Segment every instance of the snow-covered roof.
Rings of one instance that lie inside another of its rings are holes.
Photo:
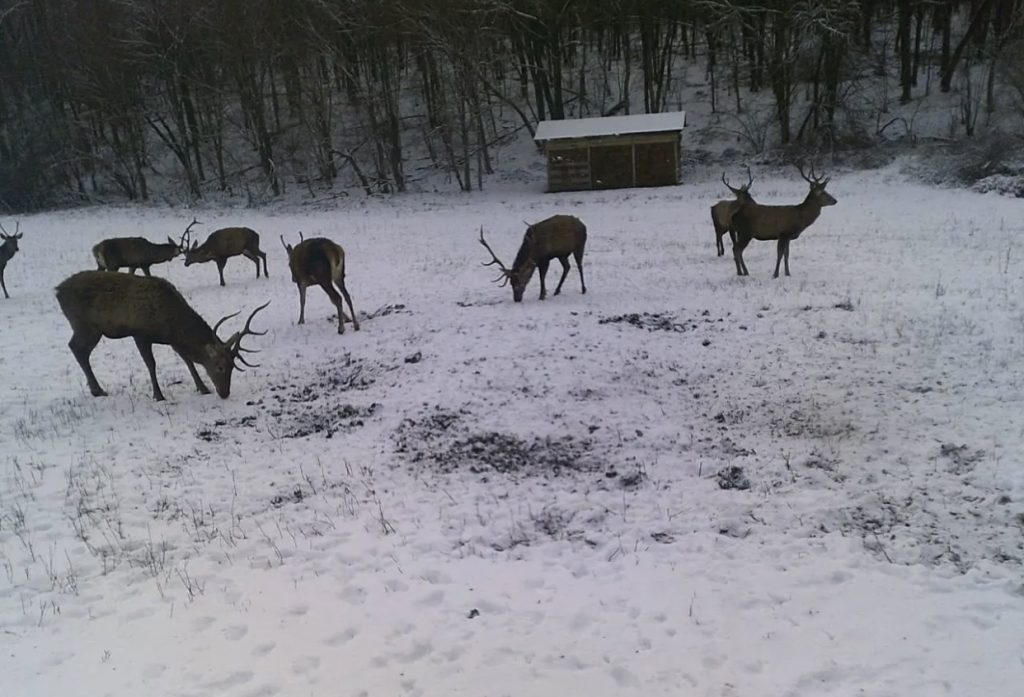
[[[534,137],[535,141],[543,141],[570,138],[621,135],[637,133],[676,131],[682,130],[685,125],[685,111],[674,112],[590,118],[543,121],[539,123]]]

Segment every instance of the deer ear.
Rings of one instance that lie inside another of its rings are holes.
[[[198,245],[198,241],[193,241],[191,249],[193,250],[197,249]]]

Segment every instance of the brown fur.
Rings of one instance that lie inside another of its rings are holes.
[[[92,252],[97,264],[98,270],[115,272],[124,267],[128,268],[130,274],[134,274],[137,268],[141,268],[145,276],[150,276],[150,266],[172,260],[182,252],[180,245],[168,237],[168,244],[155,244],[141,237],[108,238],[94,246]]]
[[[304,240],[294,247],[285,242],[282,236],[281,240],[288,254],[292,279],[298,287],[300,303],[300,312],[298,324],[304,324],[304,314],[307,286],[318,285],[323,289],[337,309],[338,317],[338,334],[344,334],[344,321],[350,321],[357,332],[360,328],[350,296],[345,285],[345,252],[341,246],[326,238],[312,238]],[[347,303],[351,314],[351,319],[345,315],[342,303],[342,295]],[[334,285],[340,290],[341,295],[335,290]]]
[[[165,398],[157,382],[152,344],[168,344],[185,362],[199,392],[208,395],[209,390],[198,375],[194,364],[202,364],[222,399],[229,396],[231,379],[243,335],[253,333],[248,327],[257,310],[250,317],[245,329],[224,342],[218,338],[215,331],[192,308],[172,284],[160,278],[107,273],[99,271],[83,271],[69,277],[57,287],[57,300],[73,331],[69,347],[83,370],[92,394],[100,397],[106,394],[97,382],[89,361],[90,354],[103,336],[112,339],[133,338],[150,374],[154,399],[161,401]]]
[[[752,183],[752,175],[747,167],[748,183],[738,188],[730,185],[723,172],[722,179],[723,183],[736,196],[734,200],[723,200],[718,202],[711,207],[711,215],[716,236],[716,245],[718,256],[724,256],[723,236],[728,233],[732,242],[735,246],[736,234],[732,222],[732,218],[742,205],[756,203],[748,191]]]
[[[563,267],[563,273],[553,295],[559,294],[570,267],[568,256],[573,255],[581,278],[582,293],[586,294],[586,289],[582,262],[587,238],[587,228],[577,217],[566,215],[556,215],[536,223],[529,225],[510,271],[504,267],[484,240],[482,229],[480,241],[491,252],[493,260],[484,265],[499,264],[504,278],[512,283],[514,302],[521,302],[524,291],[536,268],[540,271],[540,300],[546,299],[546,287],[545,280],[550,261],[557,258]]]
[[[220,278],[220,285],[225,286],[223,270],[228,258],[240,255],[247,257],[256,264],[256,277],[260,278],[260,260],[262,259],[264,276],[267,276],[266,255],[259,248],[259,235],[252,229],[245,227],[231,227],[215,230],[201,246],[196,241],[185,253],[185,266],[212,261],[216,262]]]
[[[0,287],[3,291],[5,299],[9,298],[4,279],[4,272],[7,264],[19,250],[18,242],[24,234],[15,232],[12,236],[5,233],[0,234],[0,239],[4,240],[0,246]]]
[[[750,275],[741,254],[752,239],[766,241],[777,240],[777,261],[774,274],[777,279],[781,263],[785,261],[785,275],[789,277],[789,243],[795,239],[819,217],[822,207],[834,205],[838,202],[825,189],[829,180],[814,177],[812,167],[810,179],[800,171],[809,184],[810,188],[804,202],[795,205],[777,206],[754,204],[744,205],[734,214],[732,222],[736,232],[736,241],[734,245],[734,256],[738,275]]]

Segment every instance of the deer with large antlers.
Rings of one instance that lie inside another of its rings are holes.
[[[19,232],[20,228],[20,223],[16,221],[16,229],[14,234],[8,234],[5,228],[0,223],[0,239],[2,239],[2,243],[0,243],[0,287],[3,291],[5,299],[9,298],[4,279],[4,272],[7,264],[19,250],[18,242],[24,234]]]
[[[260,278],[260,260],[262,260],[264,277],[267,277],[266,254],[259,249],[260,235],[248,227],[230,227],[213,231],[201,245],[195,240],[189,248],[190,234],[185,237],[185,266],[212,261],[216,262],[219,274],[221,286],[225,286],[223,272],[227,259],[234,256],[242,255],[256,263],[256,277]]]
[[[186,251],[186,241],[193,226],[201,223],[193,218],[178,243],[168,236],[166,244],[158,244],[141,237],[130,237],[110,238],[102,241],[93,247],[92,252],[97,264],[98,270],[115,272],[124,267],[128,268],[130,274],[134,274],[137,269],[141,268],[145,276],[150,276],[150,266],[170,261]]]
[[[338,334],[344,334],[344,321],[350,321],[357,332],[360,328],[350,296],[345,285],[345,252],[341,246],[326,238],[312,238],[306,241],[300,234],[300,243],[294,247],[286,242],[281,235],[281,241],[287,252],[293,281],[298,287],[300,303],[300,312],[298,324],[304,324],[304,314],[307,286],[318,285],[323,289],[337,309],[338,317]],[[351,314],[351,319],[344,314],[342,295],[347,303]],[[341,295],[334,288],[335,283]]]
[[[711,215],[716,237],[716,244],[718,256],[724,256],[723,236],[728,233],[734,246],[736,241],[736,234],[732,224],[732,219],[736,211],[743,205],[756,203],[748,191],[753,181],[749,166],[747,166],[748,182],[740,187],[733,187],[726,178],[725,173],[722,174],[722,182],[735,196],[735,200],[722,200],[711,206]]]
[[[97,381],[90,364],[90,354],[102,338],[133,338],[150,375],[154,400],[163,401],[164,397],[157,380],[152,344],[168,344],[184,361],[199,392],[206,395],[210,392],[198,374],[195,364],[203,366],[221,399],[229,396],[233,370],[244,370],[239,364],[255,367],[244,359],[241,352],[255,352],[240,345],[245,336],[266,334],[251,330],[251,321],[269,302],[257,308],[251,313],[242,329],[223,342],[216,333],[221,324],[239,312],[224,317],[211,328],[192,308],[172,284],[160,278],[107,273],[99,271],[83,271],[69,277],[56,288],[57,300],[73,331],[69,346],[86,377],[91,394],[98,397],[107,395]]]
[[[540,301],[546,298],[545,278],[551,260],[558,258],[564,271],[553,295],[559,294],[570,268],[568,257],[573,255],[580,275],[582,292],[586,293],[582,261],[587,237],[586,227],[577,217],[566,215],[556,215],[529,226],[528,227],[511,269],[506,268],[486,242],[481,227],[479,241],[491,255],[493,261],[482,263],[486,266],[497,265],[502,273],[494,282],[501,282],[502,287],[511,282],[514,302],[521,302],[526,287],[536,268],[540,273]]]
[[[751,239],[766,241],[777,240],[777,261],[773,277],[778,278],[780,266],[784,261],[785,275],[789,277],[789,246],[791,241],[798,238],[803,231],[816,221],[823,207],[835,205],[838,201],[825,190],[831,177],[816,177],[812,164],[809,176],[805,174],[802,166],[798,165],[801,176],[809,183],[809,191],[804,201],[797,205],[772,206],[753,203],[741,206],[731,219],[737,236],[733,248],[738,275],[750,275],[741,255]]]

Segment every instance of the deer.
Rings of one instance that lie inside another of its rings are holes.
[[[0,243],[0,287],[3,291],[5,299],[10,299],[4,280],[4,272],[7,264],[19,250],[18,242],[22,237],[24,233],[20,233],[20,222],[16,222],[15,234],[8,234],[6,229],[0,223],[0,239],[2,239],[2,243]]]
[[[233,370],[259,366],[246,361],[241,352],[257,352],[241,345],[243,338],[250,335],[260,336],[267,333],[251,330],[251,323],[257,313],[268,306],[269,302],[257,307],[249,316],[243,328],[225,341],[219,338],[217,331],[224,322],[241,313],[236,312],[222,318],[211,328],[169,281],[159,278],[83,270],[67,278],[56,289],[57,300],[72,329],[73,335],[68,345],[85,375],[91,394],[97,398],[107,394],[98,383],[90,364],[90,355],[103,336],[110,339],[133,338],[151,379],[154,401],[166,400],[157,380],[152,344],[168,344],[184,361],[199,393],[205,395],[211,393],[196,370],[196,363],[203,366],[220,398],[229,398]]]
[[[527,223],[527,229],[510,271],[500,261],[484,238],[484,231],[481,225],[479,241],[491,255],[493,261],[481,263],[485,266],[497,265],[502,273],[493,282],[501,282],[500,287],[504,287],[511,282],[514,302],[521,302],[524,291],[536,268],[540,270],[540,301],[546,298],[545,278],[551,260],[557,258],[561,263],[563,272],[553,295],[559,295],[570,268],[568,257],[573,256],[580,275],[582,294],[586,293],[583,266],[583,258],[587,236],[586,226],[577,217],[566,215],[556,215],[531,225]]]
[[[264,277],[268,277],[265,254],[259,248],[259,235],[252,229],[245,227],[229,227],[213,231],[201,246],[193,241],[191,247],[187,247],[190,236],[185,237],[185,266],[212,261],[216,262],[220,278],[220,285],[225,286],[223,271],[228,258],[239,255],[243,255],[256,263],[256,277],[260,278],[260,259],[262,259]]]
[[[837,204],[837,200],[826,191],[826,187],[832,177],[816,177],[812,163],[809,176],[805,173],[802,165],[798,165],[799,173],[809,185],[809,192],[802,203],[794,205],[763,205],[754,203],[742,205],[733,215],[732,223],[736,233],[736,240],[733,247],[738,276],[750,275],[742,257],[743,251],[752,239],[767,241],[777,239],[777,261],[773,277],[778,278],[780,265],[784,260],[785,275],[790,277],[789,260],[789,246],[791,241],[798,238],[802,232],[815,222],[824,207]]]
[[[193,226],[200,223],[195,218],[186,228],[179,243],[168,236],[166,244],[158,244],[141,237],[126,237],[105,239],[91,248],[99,270],[117,272],[122,267],[127,267],[133,276],[137,268],[141,268],[145,276],[151,276],[150,269],[151,265],[170,261],[185,252],[185,241]]]
[[[319,284],[336,308],[338,315],[338,334],[344,334],[344,323],[349,320],[357,332],[360,328],[349,293],[345,285],[345,252],[341,246],[326,238],[316,238],[304,239],[300,231],[300,243],[294,247],[286,242],[282,235],[280,238],[288,256],[292,279],[298,288],[300,304],[299,324],[305,324],[304,314],[307,286]],[[343,309],[342,296],[347,303],[352,318],[346,316]],[[334,285],[340,290],[340,296]]]
[[[748,191],[752,183],[752,175],[747,165],[748,183],[737,188],[732,187],[723,172],[722,177],[722,182],[735,196],[734,200],[722,200],[711,206],[711,215],[716,236],[717,253],[719,257],[724,255],[723,238],[727,231],[734,246],[736,241],[736,235],[732,223],[732,217],[741,205],[756,203]]]

